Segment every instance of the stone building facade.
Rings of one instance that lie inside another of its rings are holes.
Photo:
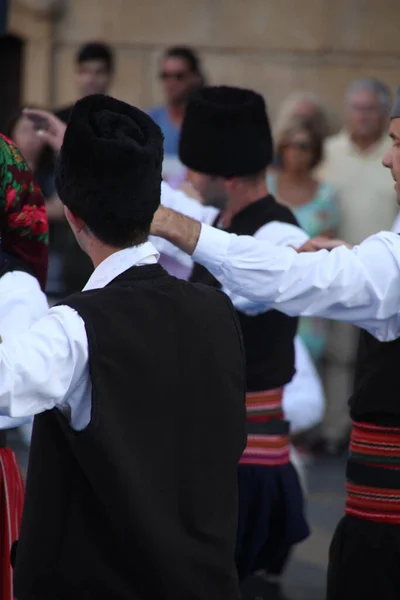
[[[336,110],[341,111],[345,86],[354,78],[367,75],[379,77],[394,89],[400,82],[400,0],[123,0],[11,0],[11,6],[8,31],[24,41],[23,80],[23,102],[52,106],[59,106],[75,99],[73,58],[78,47],[87,40],[102,40],[114,45],[117,59],[117,72],[113,92],[117,96],[145,108],[161,100],[157,73],[159,57],[164,48],[172,44],[192,45],[200,51],[209,82],[233,84],[255,88],[265,95],[272,115],[276,114],[279,104],[288,93],[295,90],[309,90],[317,93]]]

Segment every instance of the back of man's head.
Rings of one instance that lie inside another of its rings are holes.
[[[80,218],[86,226],[101,242],[116,248],[123,248],[142,243],[147,237],[153,216],[160,203],[163,150],[163,136],[160,129],[149,116],[140,110],[116,99],[101,95],[92,95],[78,101],[72,111],[58,160],[56,179],[57,191],[61,200],[74,216]]]

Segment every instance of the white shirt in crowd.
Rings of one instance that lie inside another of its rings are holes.
[[[348,131],[343,131],[326,141],[324,150],[325,158],[317,173],[318,178],[323,182],[329,183],[335,191],[341,217],[339,226],[338,237],[352,244],[358,244],[371,235],[378,231],[389,229],[396,213],[396,196],[390,171],[382,165],[382,159],[393,144],[386,130],[382,136],[377,142],[365,150],[358,148],[351,139]]]
[[[36,278],[25,272],[15,271],[4,274],[0,279],[0,335],[3,342],[22,332],[28,330],[31,325],[47,313],[48,307],[46,296],[42,291]],[[15,419],[5,416],[0,416],[0,429],[5,429],[19,427],[27,422],[27,418]]]

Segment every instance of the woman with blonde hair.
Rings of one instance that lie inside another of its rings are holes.
[[[315,128],[320,134],[323,140],[327,137],[339,131],[340,125],[336,116],[332,110],[328,108],[318,95],[311,92],[300,92],[292,93],[282,102],[275,126],[275,131],[279,132],[285,127],[288,121],[295,117],[303,117],[309,120]]]

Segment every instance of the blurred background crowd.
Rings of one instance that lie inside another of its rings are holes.
[[[267,176],[268,189],[281,203],[290,207],[309,236],[339,237],[354,245],[378,230],[396,228],[397,211],[391,174],[380,163],[390,143],[388,135],[388,114],[395,85],[400,82],[398,28],[400,4],[389,0],[340,0],[334,4],[328,0],[247,0],[190,0],[146,0],[18,0],[2,1],[0,15],[3,75],[2,96],[0,100],[0,129],[18,145],[35,175],[45,197],[51,229],[48,295],[51,302],[83,287],[91,268],[69,231],[54,185],[54,155],[36,135],[37,125],[22,114],[24,105],[52,109],[66,123],[74,101],[87,94],[109,93],[146,109],[163,131],[165,138],[164,179],[196,198],[178,158],[179,135],[189,93],[206,83],[235,85],[257,89],[266,99],[275,138],[275,161]],[[316,319],[302,319],[299,332],[323,386],[326,401],[324,419],[311,431],[302,431],[292,439],[305,464],[320,456],[339,456],[346,450],[350,426],[346,401],[351,393],[359,332],[349,325]]]

